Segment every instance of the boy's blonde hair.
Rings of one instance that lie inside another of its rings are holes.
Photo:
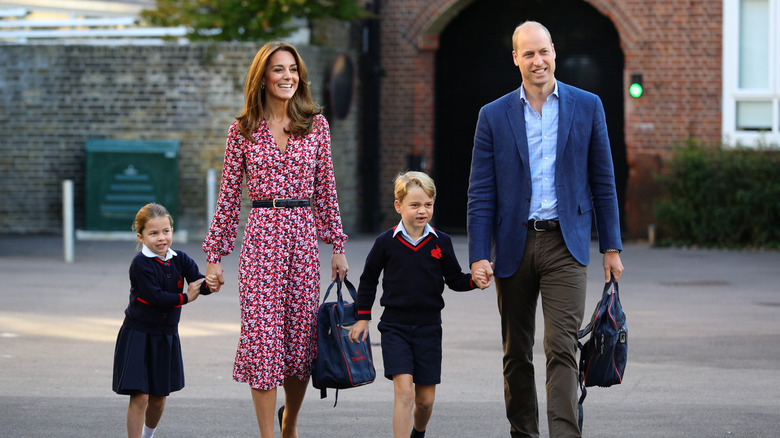
[[[408,171],[410,172],[401,173],[396,176],[394,184],[395,188],[394,191],[395,199],[401,203],[412,187],[421,187],[434,201],[436,197],[436,188],[433,179],[424,172],[414,171]]]

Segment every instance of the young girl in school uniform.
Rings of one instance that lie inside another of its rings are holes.
[[[130,395],[127,417],[127,432],[129,438],[152,438],[165,406],[166,396],[184,387],[183,367],[178,328],[182,306],[193,301],[201,294],[206,295],[211,293],[196,263],[183,252],[171,250],[173,219],[165,208],[159,204],[151,203],[141,208],[136,216],[133,227],[137,234],[139,252],[134,258],[129,269],[130,285],[129,304],[125,311],[125,318],[117,337],[113,369],[113,390],[119,394]],[[184,288],[185,280],[187,284],[186,294]]]

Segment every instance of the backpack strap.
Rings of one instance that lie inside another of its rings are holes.
[[[580,386],[582,393],[578,401],[578,425],[580,432],[582,432],[584,412],[583,409],[583,404],[585,397],[586,399],[587,391],[583,383],[582,374],[580,374]]]
[[[586,326],[586,327],[578,331],[578,339],[581,339],[586,336],[592,331],[595,320],[602,305],[610,294],[608,292],[613,286],[617,295],[617,283],[612,275],[609,282],[605,284],[605,286],[600,300],[593,312],[590,322]],[[580,343],[580,349],[582,346]]]
[[[327,397],[327,391],[325,387],[322,387],[320,390],[320,395],[321,399],[323,399]],[[334,405],[334,409],[336,407],[338,400],[338,395],[339,389],[336,389]]]

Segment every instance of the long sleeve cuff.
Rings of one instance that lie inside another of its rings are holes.
[[[344,254],[345,252],[345,242],[343,241],[334,241],[332,245],[333,245],[333,254]]]
[[[204,280],[201,284],[200,289],[200,295],[208,295],[212,293],[208,285]]]

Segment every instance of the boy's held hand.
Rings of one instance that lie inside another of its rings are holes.
[[[349,337],[350,342],[354,343],[367,340],[368,332],[369,320],[358,320],[353,326],[350,330]]]
[[[484,290],[487,286],[487,281],[485,273],[484,275],[484,270],[479,270],[472,277],[475,283],[479,289]]]
[[[490,286],[492,278],[493,272],[493,263],[486,260],[483,260],[473,263],[471,269],[473,279],[479,288],[483,290]]]

